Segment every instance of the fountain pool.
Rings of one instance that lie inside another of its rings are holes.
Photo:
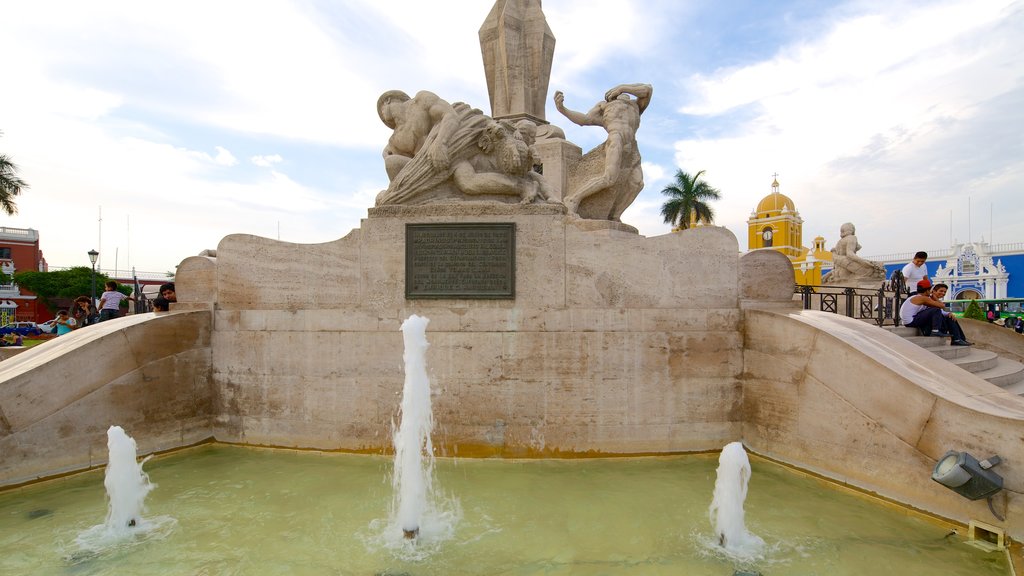
[[[737,568],[761,572],[766,576],[802,574],[841,575],[887,574],[1006,575],[1009,570],[1003,553],[987,553],[964,544],[960,536],[947,536],[950,527],[837,489],[820,480],[754,457],[746,509],[746,526],[765,540],[764,556],[744,561],[727,556],[717,547],[707,513],[716,478],[717,455],[561,460],[496,460],[438,459],[434,473],[450,497],[452,531],[445,541],[397,545],[385,535],[392,493],[389,477],[394,463],[388,457],[262,449],[213,444],[184,450],[148,461],[146,471],[159,488],[147,498],[148,515],[174,517],[175,526],[90,554],[79,554],[75,536],[104,517],[106,510],[102,469],[0,493],[0,574],[65,575],[252,575],[267,574],[436,576],[508,574],[523,575],[732,575]]]

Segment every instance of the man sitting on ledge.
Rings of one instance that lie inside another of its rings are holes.
[[[948,289],[946,284],[935,284],[934,289],[926,278],[917,283],[917,293],[904,302],[900,310],[900,316],[904,326],[917,328],[921,335],[928,336],[951,337],[951,345],[958,346],[968,346],[972,344],[966,340],[964,333],[955,317],[945,309],[945,305],[941,300],[945,295]]]

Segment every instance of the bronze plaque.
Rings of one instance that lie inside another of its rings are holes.
[[[406,255],[405,294],[407,299],[515,299],[515,223],[474,223],[470,224],[406,224]]]

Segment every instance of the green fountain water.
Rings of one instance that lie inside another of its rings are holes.
[[[446,539],[414,545],[388,535],[393,461],[388,457],[270,450],[210,444],[149,461],[148,476],[160,487],[147,498],[148,516],[175,518],[172,528],[150,532],[86,555],[75,545],[76,536],[102,519],[107,511],[101,469],[0,494],[0,574],[65,575],[271,574],[392,575],[651,575],[728,576],[742,569],[773,575],[851,575],[878,574],[1007,575],[1005,554],[984,552],[966,545],[945,526],[834,488],[824,482],[754,457],[746,507],[746,526],[766,541],[761,556],[740,561],[721,551],[707,516],[716,476],[717,455],[636,458],[521,461],[438,459],[435,472],[445,498],[450,532]]]

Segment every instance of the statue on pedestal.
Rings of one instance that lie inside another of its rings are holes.
[[[393,204],[418,204],[441,199],[463,199],[463,195],[517,196],[523,204],[546,199],[550,193],[542,176],[532,170],[535,161],[532,145],[536,127],[533,123],[525,120],[515,125],[508,121],[497,121],[464,103],[450,104],[431,92],[421,91],[413,99],[400,91],[393,90],[384,93],[378,100],[378,112],[383,122],[395,130],[383,152],[385,167],[391,181],[389,188],[377,196],[377,206]]]
[[[834,266],[832,271],[825,275],[822,279],[822,284],[835,284],[852,285],[884,281],[886,276],[884,267],[881,263],[864,259],[855,254],[861,249],[855,233],[855,226],[851,223],[846,223],[841,226],[841,237],[834,248],[832,248]]]
[[[540,0],[497,0],[480,31],[480,41],[493,118],[464,103],[451,104],[430,91],[422,91],[410,98],[404,91],[390,90],[381,95],[376,105],[381,121],[394,130],[382,154],[390,185],[376,197],[376,205],[411,205],[484,199],[504,203],[562,203],[571,217],[619,223],[621,216],[643,188],[643,176],[636,138],[641,116],[650,103],[653,91],[649,84],[622,84],[607,91],[603,99],[584,114],[565,108],[563,92],[554,94],[557,110],[576,125],[604,127],[608,140],[584,156],[578,146],[565,140],[563,130],[545,121],[544,108],[555,42],[543,14]],[[621,230],[632,228],[616,224]]]

